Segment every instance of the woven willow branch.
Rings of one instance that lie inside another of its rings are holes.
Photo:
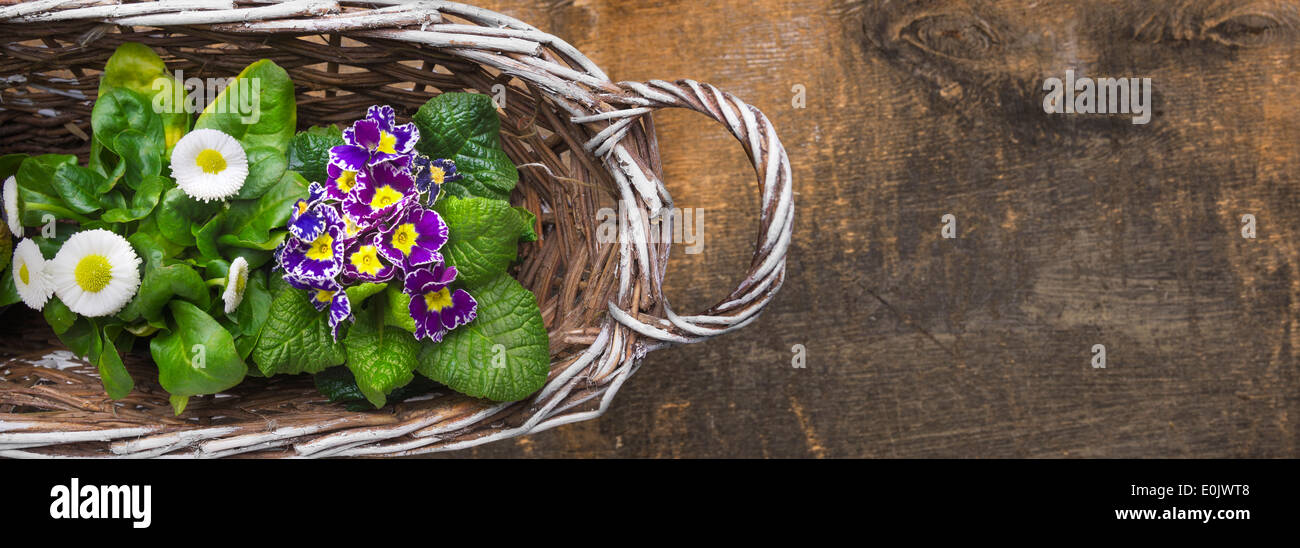
[[[168,417],[165,394],[140,387],[122,402],[107,401],[91,366],[64,353],[39,350],[0,365],[0,456],[220,457],[244,454],[275,457],[396,456],[460,449],[600,416],[647,352],[667,345],[698,342],[752,323],[782,285],[794,214],[790,162],[769,120],[755,108],[712,86],[691,81],[614,82],[569,43],[512,18],[468,5],[441,1],[395,2],[167,0],[153,4],[102,0],[41,0],[0,9],[0,30],[25,40],[42,40],[51,49],[45,53],[8,47],[0,53],[0,77],[22,77],[31,93],[1,96],[0,118],[7,125],[65,129],[58,144],[89,132],[87,98],[98,78],[74,70],[73,85],[42,72],[72,57],[102,61],[116,44],[129,39],[155,41],[183,62],[196,63],[192,49],[225,42],[243,48],[276,47],[277,54],[298,55],[330,66],[324,73],[307,65],[288,67],[298,86],[326,93],[300,99],[300,120],[312,124],[342,120],[376,100],[364,79],[379,81],[387,100],[416,106],[430,95],[426,87],[486,90],[513,77],[505,119],[535,124],[531,133],[506,138],[507,152],[530,167],[520,189],[532,211],[549,211],[554,228],[537,252],[526,259],[519,277],[537,293],[550,329],[553,363],[546,387],[527,401],[499,405],[451,394],[396,405],[393,411],[349,412],[322,402],[308,382],[277,380],[191,404],[200,421]],[[739,140],[752,162],[761,186],[760,231],[752,263],[734,291],[698,316],[675,314],[661,290],[671,239],[673,201],[659,174],[659,160],[649,113],[662,108],[688,108],[720,122]],[[589,233],[598,195],[632,205],[615,252],[596,244]],[[0,133],[0,146],[37,146],[43,142]],[[361,79],[338,72],[338,65],[356,64],[370,73]],[[329,44],[303,45],[300,36],[329,34]],[[110,40],[108,24],[130,29],[135,34]],[[647,236],[654,224],[668,235],[653,242]],[[203,63],[247,63],[222,57],[202,58]],[[361,42],[360,49],[347,49],[340,36]],[[392,60],[422,62],[420,71]],[[405,80],[415,85],[409,89],[388,85]],[[54,411],[37,414],[16,411],[33,408]],[[429,70],[441,64],[453,74]]]

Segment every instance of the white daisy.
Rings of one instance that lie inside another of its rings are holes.
[[[236,258],[230,266],[227,280],[225,290],[222,295],[224,303],[224,310],[227,315],[232,314],[238,307],[242,301],[248,278],[248,263],[242,256]]]
[[[75,233],[62,246],[48,266],[56,294],[74,313],[89,317],[97,317],[115,314],[125,306],[137,292],[140,282],[138,267],[141,261],[127,240],[112,232],[100,229]]]
[[[18,192],[16,178],[10,175],[4,182],[3,187],[0,191],[3,199],[3,207],[9,229],[15,237],[22,237],[23,229],[20,218],[18,206]]]
[[[187,134],[178,141],[172,153],[171,170],[178,186],[191,198],[205,202],[230,198],[239,192],[248,174],[248,164],[246,154],[239,142],[233,137],[218,130],[210,129],[197,129]]]
[[[33,309],[40,311],[53,292],[53,286],[46,262],[38,246],[31,239],[22,239],[15,248],[13,259],[13,278],[16,289],[23,302]]]

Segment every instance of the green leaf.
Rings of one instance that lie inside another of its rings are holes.
[[[536,228],[537,218],[532,212],[522,207],[514,207],[513,209],[519,214],[523,226],[526,227],[526,232],[520,236],[520,241],[527,242],[533,242],[537,241],[539,237]]]
[[[10,231],[6,230],[0,230],[0,272],[3,272],[9,265],[13,254],[12,252],[14,243]],[[7,225],[0,228],[7,228]]]
[[[301,173],[308,181],[324,183],[328,175],[326,171],[329,159],[329,152],[332,147],[345,144],[342,135],[342,131],[336,126],[332,125],[327,127],[314,126],[295,135],[290,145],[288,153],[288,169]]]
[[[443,93],[426,102],[413,118],[422,136],[416,148],[429,158],[444,158],[453,160],[462,179],[444,184],[442,188],[450,195],[465,197],[474,196],[507,200],[518,179],[518,173],[514,164],[502,148],[500,140],[500,122],[493,100],[486,95],[466,93]]]
[[[190,227],[195,240],[195,245],[203,259],[207,260],[220,259],[221,255],[218,249],[217,242],[222,227],[224,223],[224,213],[219,213],[202,226],[195,224]]]
[[[91,115],[93,137],[99,144],[116,154],[125,165],[126,173],[141,180],[146,175],[159,173],[161,166],[160,156],[167,150],[165,130],[162,117],[153,110],[153,106],[146,97],[128,88],[110,88],[96,100]],[[128,180],[128,184],[139,181]]]
[[[142,183],[133,195],[129,207],[109,209],[101,215],[102,220],[113,223],[121,223],[143,219],[151,213],[159,201],[164,188],[172,185],[171,181],[164,177],[154,175],[144,179]]]
[[[283,171],[279,181],[256,200],[238,200],[232,201],[225,215],[223,234],[218,241],[223,245],[260,249],[274,249],[283,238],[283,233],[272,234],[273,230],[282,228],[287,222],[292,210],[292,206],[297,200],[306,198],[308,194],[308,182],[298,173],[291,171]]]
[[[526,398],[544,385],[549,369],[549,346],[547,333],[534,295],[507,274],[503,274],[472,293],[478,303],[477,318],[467,325],[456,328],[447,334],[441,343],[423,345],[418,372],[463,394],[500,401],[516,401]]]
[[[138,188],[145,179],[158,176],[162,170],[162,158],[165,153],[164,142],[135,129],[128,129],[119,133],[113,139],[113,149],[121,158],[123,180],[130,188]]]
[[[370,297],[382,292],[387,288],[387,284],[363,282],[346,289],[349,301],[354,310],[359,310],[364,302]]]
[[[265,146],[251,148],[246,150],[249,172],[239,192],[234,198],[238,200],[255,200],[263,195],[283,178],[286,173],[287,161],[284,151]]]
[[[181,246],[192,247],[196,245],[191,229],[192,224],[204,225],[221,207],[221,201],[203,202],[192,199],[178,187],[172,187],[165,191],[154,215],[156,220],[158,230],[166,239]]]
[[[108,189],[101,189],[104,178],[94,171],[77,165],[73,163],[61,163],[55,169],[54,175],[51,181],[56,191],[72,211],[85,214],[97,211],[100,207],[98,196]]]
[[[159,383],[174,397],[216,393],[235,386],[245,377],[247,366],[239,357],[230,333],[204,311],[185,301],[176,300],[168,304],[174,322],[169,325],[169,330],[154,337],[150,344],[151,353],[159,369]]]
[[[69,330],[79,317],[73,312],[57,297],[51,297],[44,306],[42,314],[56,335],[61,335]]]
[[[123,43],[107,61],[100,81],[99,96],[103,96],[115,88],[125,88],[135,92],[146,98],[155,112],[160,113],[166,139],[165,146],[168,152],[188,130],[192,118],[185,108],[185,89],[167,69],[160,57],[148,47],[138,43]]]
[[[297,124],[294,88],[287,72],[270,60],[262,59],[248,66],[207,106],[194,127],[220,130],[232,136],[240,142],[249,157],[249,178],[236,198],[245,200],[257,198],[282,176],[289,147]],[[265,147],[270,151],[254,150]]]
[[[343,344],[335,341],[328,323],[328,314],[316,310],[308,300],[306,292],[287,287],[276,293],[269,306],[269,310],[257,342],[252,353],[253,359],[260,371],[267,376],[279,374],[317,373],[329,367],[344,363],[346,356]]]
[[[318,390],[332,402],[348,402],[365,400],[365,396],[356,384],[354,376],[347,367],[332,367],[314,375],[313,379]]]
[[[133,380],[126,368],[112,339],[109,335],[109,328],[105,328],[105,332],[102,341],[102,349],[98,357],[94,362],[99,371],[102,385],[111,399],[118,400],[126,397],[134,386]],[[114,327],[120,330],[120,326],[112,326]]]
[[[268,317],[272,301],[272,295],[265,287],[264,277],[261,273],[250,271],[243,298],[241,303],[234,313],[234,321],[239,327],[241,334],[236,340],[236,346],[241,358],[247,358],[256,346],[262,333],[262,328]]]
[[[472,288],[490,281],[505,271],[516,258],[518,241],[521,237],[532,233],[532,229],[514,208],[504,201],[474,197],[466,199],[448,196],[435,204],[434,208],[443,218],[449,227],[449,239],[441,251],[447,263],[457,268],[457,280]]]
[[[347,352],[347,365],[354,375],[359,389],[376,408],[382,407],[387,402],[387,395],[395,389],[412,382],[420,346],[418,341],[408,332],[386,326],[383,322],[382,306],[375,306],[376,302],[372,301],[370,310],[358,315],[357,321],[350,329],[344,342]]]
[[[0,157],[0,182],[15,174],[24,160],[28,157],[26,154],[17,153],[13,154],[7,154]]]
[[[12,269],[6,269],[0,277],[0,307],[7,306],[21,302],[21,298],[17,291],[12,275]]]
[[[210,306],[210,294],[202,277],[191,267],[183,263],[167,264],[163,247],[149,233],[137,232],[127,239],[145,262],[144,273],[139,290],[131,302],[119,313],[119,317],[129,322],[142,318],[161,328],[163,308],[176,297],[187,300],[205,310]]]
[[[352,372],[346,367],[333,367],[315,375],[314,379],[317,389],[332,402],[341,402],[346,404],[347,409],[354,411],[363,411],[371,407],[364,394],[358,386]],[[388,396],[388,401],[396,402],[432,392],[437,389],[439,385],[423,377],[417,376],[407,385],[394,389]]]
[[[401,283],[394,282],[387,285],[385,305],[383,309],[383,318],[385,325],[402,329],[410,333],[415,333],[416,325],[409,309],[411,298],[403,290]]]
[[[102,343],[98,329],[90,319],[78,316],[69,328],[62,333],[57,334],[58,338],[77,356],[93,361],[98,355],[102,347]]]
[[[56,174],[59,170],[68,166],[75,167],[76,157],[71,155],[48,154],[24,159],[15,175],[19,194],[19,211],[23,226],[38,226],[43,224],[45,214],[52,214],[55,218],[81,222],[90,220],[77,212],[64,200],[58,188],[69,183],[65,180],[56,181]]]

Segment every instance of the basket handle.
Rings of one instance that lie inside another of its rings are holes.
[[[760,110],[713,86],[689,80],[670,82],[654,80],[646,83],[623,82],[619,84],[625,93],[604,98],[626,104],[634,108],[573,119],[577,121],[623,118],[610,126],[588,144],[614,173],[626,198],[634,188],[646,203],[652,218],[662,210],[661,196],[667,200],[671,212],[671,199],[662,182],[633,161],[619,142],[633,119],[658,108],[684,108],[701,113],[724,125],[743,146],[755,169],[761,190],[760,223],[754,255],[745,275],[734,290],[712,307],[698,315],[678,316],[662,293],[662,267],[666,265],[666,252],[660,264],[650,265],[644,238],[630,238],[642,268],[648,271],[654,295],[663,306],[664,317],[644,321],[635,314],[637,303],[629,303],[630,312],[610,301],[608,310],[618,322],[649,338],[670,343],[694,343],[742,328],[752,322],[775,295],[784,281],[786,255],[790,244],[794,212],[791,169],[788,157],[771,123]],[[658,195],[644,184],[647,178],[653,182]]]

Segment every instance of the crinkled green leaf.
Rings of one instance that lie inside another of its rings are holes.
[[[168,306],[173,320],[169,324],[169,330],[158,334],[151,341],[150,347],[152,356],[159,369],[159,382],[174,398],[204,394],[213,394],[237,385],[245,376],[248,367],[239,357],[230,333],[204,311],[186,301],[174,300]],[[183,407],[177,408],[177,415]]]
[[[350,303],[354,310],[359,310],[364,302],[371,296],[381,293],[387,288],[387,284],[363,282],[347,288],[346,290]]]
[[[411,299],[409,295],[404,292],[401,282],[391,282],[385,291],[386,299],[383,310],[384,323],[388,326],[399,328],[411,333],[416,332],[416,325],[409,309]]]
[[[291,142],[288,153],[288,169],[301,173],[307,181],[324,183],[327,176],[327,167],[329,159],[329,151],[332,147],[345,144],[342,135],[342,131],[336,126],[332,125],[326,127],[314,126],[305,131],[297,133]]]
[[[444,158],[453,160],[462,179],[444,184],[442,188],[450,195],[464,197],[475,196],[507,200],[518,179],[518,172],[513,162],[502,149],[500,138],[500,122],[493,100],[487,95],[455,92],[438,95],[424,104],[413,118],[420,132],[419,152],[431,158]]]
[[[296,129],[296,107],[293,83],[286,72],[272,61],[263,59],[249,65],[206,107],[194,127],[216,129],[231,135],[240,142],[249,157],[249,178],[236,198],[243,200],[256,199],[282,177],[286,164],[288,147]]]
[[[314,379],[317,389],[332,402],[338,402],[345,403],[348,409],[354,411],[362,411],[372,408],[365,395],[358,386],[352,372],[346,367],[333,367],[315,375]],[[421,376],[415,376],[409,384],[395,389],[388,395],[388,401],[395,403],[410,398],[430,393],[438,388],[438,384]]]
[[[549,369],[549,349],[548,338],[535,296],[507,274],[502,274],[495,279],[471,292],[478,303],[477,318],[467,325],[458,327],[447,334],[440,344],[425,343],[421,351],[418,372],[463,394],[500,401],[515,401],[523,399],[540,389],[546,380]]]
[[[359,389],[376,408],[382,407],[387,401],[388,393],[412,381],[420,346],[410,332],[384,325],[382,308],[384,304],[372,300],[370,309],[359,315],[357,321],[349,330],[344,342],[347,352],[347,366],[354,375]]]
[[[533,242],[537,241],[539,237],[536,228],[537,219],[533,213],[525,208],[521,207],[515,207],[514,209],[519,215],[523,225],[527,231],[520,236],[520,241],[525,242]]]
[[[457,280],[472,288],[492,280],[505,271],[517,257],[517,245],[521,237],[532,233],[532,229],[514,208],[505,201],[475,197],[462,199],[454,196],[448,196],[435,204],[434,208],[443,218],[449,227],[449,240],[440,251],[448,264],[457,267]]]
[[[317,311],[309,301],[306,291],[285,287],[275,294],[270,304],[268,314],[252,354],[254,362],[264,375],[310,373],[317,373],[329,367],[342,364],[346,357],[343,343],[333,341],[327,313]]]

